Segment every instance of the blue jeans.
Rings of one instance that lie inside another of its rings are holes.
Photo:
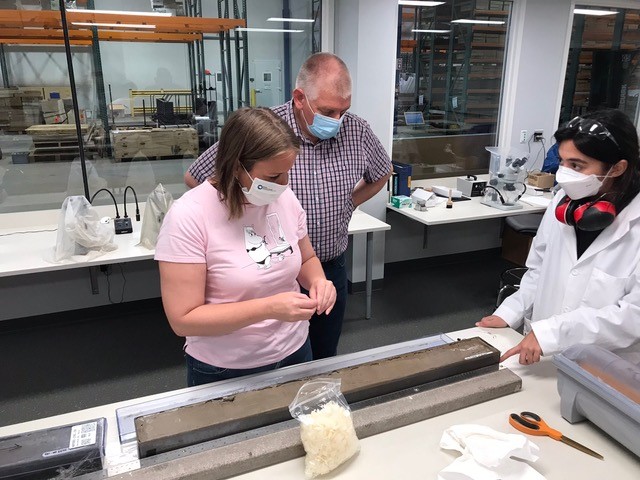
[[[309,338],[308,337],[304,344],[296,351],[282,360],[278,362],[263,366],[247,369],[230,369],[213,366],[198,360],[185,353],[187,368],[187,380],[188,386],[195,386],[243,376],[277,369],[283,367],[297,364],[307,362],[312,360],[311,350]]]
[[[337,355],[337,348],[342,328],[343,320],[345,312],[348,292],[347,285],[347,274],[345,262],[345,254],[343,253],[334,259],[327,262],[322,262],[322,266],[327,279],[333,282],[336,289],[337,295],[335,306],[329,315],[323,314],[320,315],[316,314],[311,318],[309,334],[313,356],[314,360],[325,358]]]

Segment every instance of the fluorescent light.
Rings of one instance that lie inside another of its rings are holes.
[[[301,33],[305,31],[303,30],[280,29],[257,28],[243,27],[239,27],[235,29],[236,31],[259,32],[270,32],[291,33]]]
[[[139,12],[127,11],[105,10],[77,9],[67,9],[67,12],[72,13],[89,13],[108,14],[127,15],[146,16],[150,16],[169,17],[173,14],[166,12]]]
[[[72,22],[71,21],[72,25],[78,26],[97,27],[103,27],[126,28],[151,29],[156,29],[156,25],[134,24],[107,23],[101,23],[79,22]]]
[[[506,23],[503,21],[482,20],[464,19],[460,19],[458,20],[452,20],[451,23],[472,24],[477,24],[498,25],[502,25]]]
[[[412,32],[421,33],[429,33],[440,34],[449,33],[452,31],[450,30],[445,30],[425,29],[412,29]]]
[[[606,10],[584,9],[576,8],[573,10],[574,14],[578,14],[598,16],[614,15],[618,13],[618,11]]]
[[[445,3],[444,1],[417,1],[403,0],[399,0],[398,3],[399,5],[412,6],[433,7],[441,5]]]
[[[297,18],[285,18],[275,17],[271,17],[266,20],[272,22],[289,22],[310,23],[314,23],[315,19]]]

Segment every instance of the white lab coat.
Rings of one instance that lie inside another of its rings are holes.
[[[635,356],[640,352],[640,194],[636,197],[596,239],[578,260],[574,227],[563,224],[556,219],[554,214],[555,206],[565,194],[560,190],[546,211],[533,243],[526,264],[529,269],[522,279],[519,290],[504,301],[494,313],[502,318],[513,328],[519,327],[523,321],[525,334],[533,330],[545,356],[557,353],[574,344],[597,344],[619,354]]]

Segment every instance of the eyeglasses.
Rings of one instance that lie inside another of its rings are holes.
[[[614,137],[604,125],[597,121],[592,119],[577,116],[567,123],[567,128],[577,128],[579,133],[584,134],[598,138],[601,140],[610,139],[619,150],[620,148],[618,143]]]

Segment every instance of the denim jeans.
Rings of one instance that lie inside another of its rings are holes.
[[[325,358],[337,355],[337,347],[341,333],[344,315],[346,308],[347,296],[348,292],[347,285],[347,276],[345,255],[344,253],[334,259],[327,262],[323,262],[322,265],[325,275],[328,280],[332,281],[336,289],[337,295],[335,306],[329,315],[323,314],[314,314],[310,321],[310,325],[309,336],[314,360]]]
[[[278,362],[263,366],[247,369],[234,369],[222,368],[207,364],[196,359],[185,353],[187,368],[187,380],[188,386],[194,386],[243,376],[277,369],[283,367],[306,362],[312,361],[310,342],[308,337],[304,344],[296,351],[282,360]]]

